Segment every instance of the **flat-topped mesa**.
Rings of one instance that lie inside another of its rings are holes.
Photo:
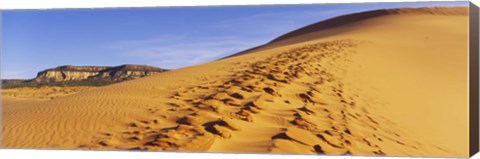
[[[78,66],[70,65],[66,65],[64,66],[60,66],[42,71],[42,72],[49,71],[86,71],[84,72],[88,71],[93,72],[103,71],[107,69],[111,68],[113,67],[101,66]]]
[[[57,82],[72,81],[77,81],[90,79],[95,80],[121,81],[143,77],[166,71],[166,69],[159,68],[151,66],[139,65],[124,65],[112,67],[100,66],[77,66],[68,65],[64,66],[60,66],[55,68],[45,70],[38,73],[36,78],[32,80],[39,83]]]

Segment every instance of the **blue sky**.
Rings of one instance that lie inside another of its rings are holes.
[[[468,2],[415,2],[411,3],[381,3],[345,4],[289,5],[192,7],[136,8],[98,9],[39,10],[18,10],[2,11],[2,38],[1,79],[23,79],[34,78],[38,71],[62,65],[87,65],[114,66],[124,64],[141,64],[173,69],[211,61],[267,42],[278,36],[306,25],[344,14],[384,8],[436,6],[468,6]]]

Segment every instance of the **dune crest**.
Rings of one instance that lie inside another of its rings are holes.
[[[442,15],[464,16],[468,16],[468,8],[464,7],[437,7],[433,8],[408,8],[390,9],[386,9],[370,11],[357,13],[336,17],[323,21],[306,26],[291,32],[283,35],[269,42],[269,44],[277,42],[294,37],[300,36],[300,35],[328,29],[341,26],[346,25],[360,21],[366,20],[377,17],[390,15],[407,14],[419,14]]]
[[[387,9],[376,10],[357,13],[350,14],[336,17],[315,23],[295,30],[280,36],[272,40],[266,44],[245,50],[236,54],[227,57],[231,57],[246,54],[253,52],[272,48],[289,44],[292,44],[292,42],[281,42],[288,40],[292,38],[297,38],[303,35],[310,34],[318,32],[326,31],[326,30],[347,25],[361,21],[369,20],[370,19],[385,16],[397,15],[408,14],[416,14],[437,15],[460,16],[467,16],[469,13],[467,7],[436,7],[432,8],[409,8]],[[327,34],[320,34],[314,38],[304,39],[298,42],[302,42],[325,36],[329,36],[328,32]]]

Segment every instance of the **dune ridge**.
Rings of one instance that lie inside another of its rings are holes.
[[[410,8],[388,9],[376,10],[345,15],[336,17],[323,21],[306,26],[298,29],[289,33],[283,35],[269,42],[269,43],[273,43],[277,42],[294,37],[318,31],[336,27],[344,25],[377,17],[382,16],[404,14],[422,14],[441,15],[464,16],[468,15],[468,8],[464,7],[437,7],[433,8]]]
[[[466,125],[462,116],[466,116],[465,110],[457,108],[464,103],[466,68],[466,35],[467,17],[438,14],[397,14],[368,19],[364,21],[320,31],[330,36],[316,36],[298,35],[282,41],[282,45],[272,44],[268,48],[199,65],[174,70],[143,78],[88,90],[78,93],[49,100],[18,102],[4,101],[3,122],[3,146],[10,148],[38,148],[132,150],[203,152],[232,152],[355,155],[422,156],[468,156],[464,150],[468,140],[462,136]]]
[[[403,14],[417,14],[438,15],[461,16],[467,16],[469,13],[467,7],[436,7],[430,8],[426,7],[424,8],[408,8],[386,9],[376,10],[363,12],[344,15],[332,18],[312,24],[303,27],[282,35],[278,37],[263,45],[248,49],[243,51],[236,54],[231,55],[225,58],[241,55],[274,47],[283,46],[282,41],[297,37],[304,35],[327,30],[333,28],[343,26],[357,22],[379,17]],[[327,34],[322,36],[329,36]],[[292,44],[291,42],[286,44]]]

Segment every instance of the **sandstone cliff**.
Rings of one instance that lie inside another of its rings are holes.
[[[2,80],[3,88],[30,86],[53,85],[92,85],[96,86],[101,85],[105,85],[122,81],[139,78],[167,71],[166,69],[159,68],[150,66],[140,65],[122,65],[113,67],[97,66],[76,66],[68,65],[49,69],[39,72],[35,78],[28,80]]]
[[[50,69],[45,70],[38,73],[37,77],[33,80],[37,82],[52,82],[71,81],[75,80],[96,79],[116,81],[120,81],[148,76],[153,74],[163,72],[167,70],[151,66],[137,65],[123,65],[114,67],[92,66],[73,66],[69,65],[67,66],[62,66]]]

